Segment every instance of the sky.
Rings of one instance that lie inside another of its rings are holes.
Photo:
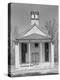
[[[30,28],[31,28],[31,22],[30,18],[31,18],[30,12],[33,11],[39,11],[39,27],[44,27],[44,26],[46,22],[46,21],[56,19],[57,23],[58,21],[58,6],[48,5],[44,5],[30,4],[24,4],[16,3],[12,3],[11,6],[11,24],[12,34],[14,34],[14,28],[16,27],[17,30],[18,28],[18,33],[20,34],[24,32],[26,30]]]

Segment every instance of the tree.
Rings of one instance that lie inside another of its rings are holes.
[[[55,19],[47,21],[46,20],[45,26],[48,31],[48,33],[51,37],[52,42],[54,45],[54,51],[55,55],[54,53],[55,57],[55,62],[58,61],[58,25]]]
[[[53,43],[56,37],[56,35],[58,31],[58,27],[55,19],[47,21],[46,20],[45,26],[48,31],[48,33],[51,37]]]

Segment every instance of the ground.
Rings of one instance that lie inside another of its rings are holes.
[[[36,65],[29,68],[28,67],[24,67],[17,69],[13,66],[11,66],[11,76],[27,76],[38,75],[51,74],[57,74],[58,72],[58,64],[56,62],[53,67],[49,66],[51,65],[47,66],[48,64],[48,62],[46,66],[44,63],[44,67],[40,67],[40,65]]]

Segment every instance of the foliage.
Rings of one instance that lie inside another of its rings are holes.
[[[48,31],[48,33],[51,37],[53,44],[54,42],[55,41],[57,36],[58,36],[58,25],[55,19],[47,21],[46,20],[45,26]],[[58,38],[57,37],[57,39],[58,39]]]

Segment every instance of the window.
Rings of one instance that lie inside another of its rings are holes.
[[[26,59],[27,47],[27,43],[21,43],[21,63],[26,63]]]
[[[49,43],[46,42],[45,45],[45,61],[48,62],[49,60]]]
[[[38,43],[35,43],[35,48],[38,48]]]

